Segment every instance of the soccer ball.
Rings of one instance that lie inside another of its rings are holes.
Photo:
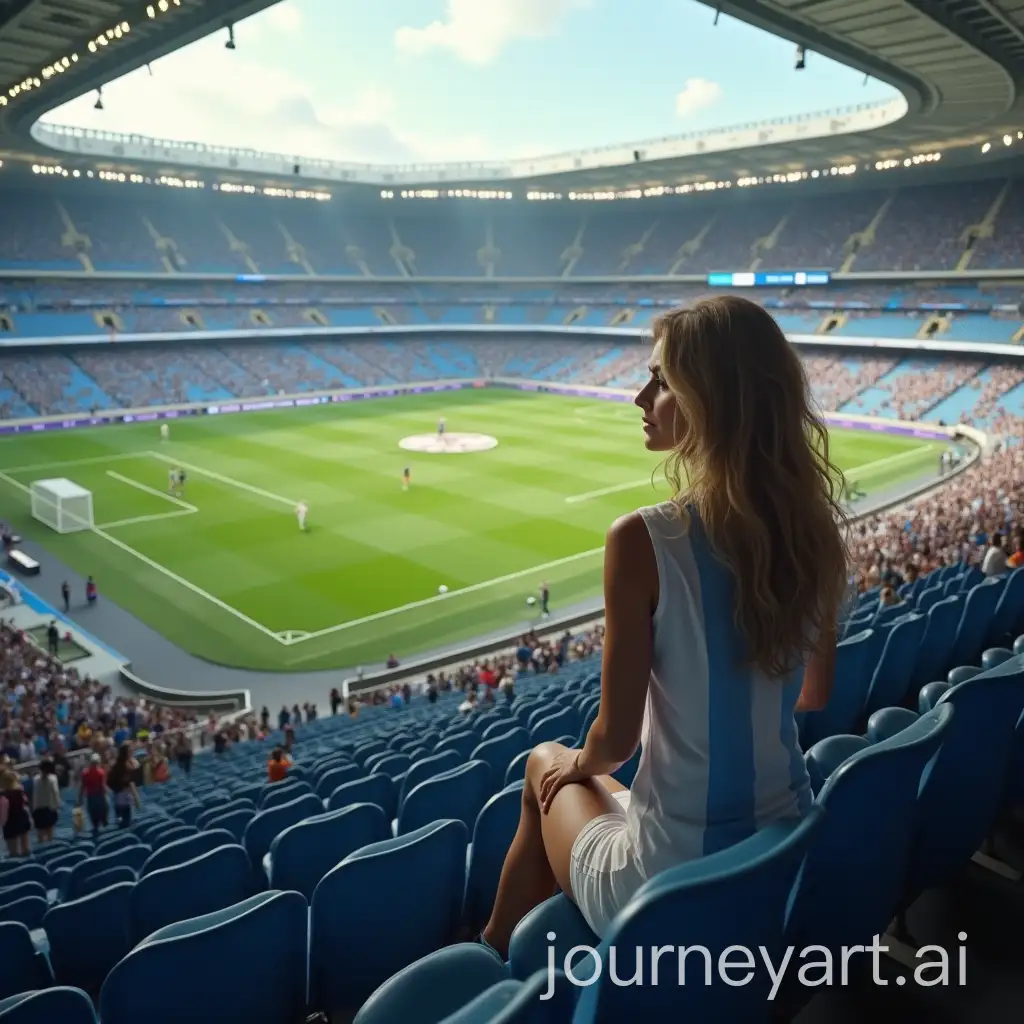
[[[528,606],[532,606],[536,604],[536,597],[530,596],[526,599],[526,603]]]
[[[443,584],[438,587],[438,593],[442,595],[446,594],[448,591],[448,587]]]

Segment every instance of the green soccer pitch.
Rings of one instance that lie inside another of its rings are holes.
[[[153,423],[12,436],[0,440],[0,479],[6,518],[80,573],[95,575],[102,598],[117,602],[184,649],[215,662],[241,667],[293,671],[381,664],[392,651],[401,658],[535,619],[539,606],[526,604],[544,580],[551,586],[552,613],[600,593],[604,533],[617,515],[668,496],[657,457],[644,450],[638,411],[630,404],[491,389],[470,389],[278,411],[172,420],[166,443]],[[865,432],[834,431],[833,458],[863,491],[875,491],[932,471],[942,444]],[[94,492],[94,530],[60,536],[30,518],[28,486],[33,480],[66,477]],[[497,447],[472,453],[416,453],[399,448],[408,435],[432,435],[443,415],[449,434],[482,433],[497,439]],[[169,470],[184,468],[188,482],[180,498],[168,495]],[[307,532],[298,530],[296,504],[308,504]],[[403,491],[402,472],[408,466],[412,485]]]

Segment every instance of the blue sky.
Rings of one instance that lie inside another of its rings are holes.
[[[224,31],[153,63],[152,76],[144,69],[104,86],[104,111],[94,111],[92,94],[55,110],[44,120],[71,125],[347,161],[387,163],[517,158],[644,139],[814,111],[896,96],[891,88],[811,53],[805,71],[794,72],[794,46],[722,15],[715,27],[713,10],[693,0],[284,0],[236,26],[236,51],[226,51]]]

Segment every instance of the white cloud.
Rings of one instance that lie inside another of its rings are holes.
[[[395,46],[401,52],[416,57],[438,49],[450,51],[466,62],[481,65],[493,61],[508,43],[520,39],[536,39],[551,35],[564,16],[572,10],[588,6],[591,0],[448,0],[446,18],[432,22],[423,27],[400,27],[395,34]]]
[[[264,17],[265,23],[273,29],[291,35],[297,34],[303,27],[303,20],[302,15],[294,0],[282,0],[266,11]]]
[[[94,94],[85,95],[51,112],[44,121],[106,131],[140,134],[176,141],[254,149],[272,153],[348,162],[392,164],[488,159],[487,142],[477,135],[446,136],[406,130],[402,126],[394,96],[387,90],[370,85],[350,96],[318,95],[295,74],[248,56],[245,48],[225,51],[221,35],[201,41],[154,64],[152,77],[143,69],[103,86],[104,111],[93,110]]]
[[[687,117],[712,106],[719,102],[723,96],[722,87],[716,82],[702,78],[691,78],[686,80],[683,89],[677,95],[675,99],[675,107],[678,117]]]

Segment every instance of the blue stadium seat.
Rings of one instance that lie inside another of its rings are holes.
[[[322,803],[311,793],[307,793],[281,806],[258,812],[245,828],[242,844],[250,860],[254,887],[257,891],[265,886],[266,882],[262,861],[275,837],[286,828],[323,811]]]
[[[476,733],[471,730],[467,730],[455,735],[446,736],[439,741],[434,750],[434,754],[440,754],[447,750],[454,750],[463,762],[469,759],[475,754],[481,759],[485,759],[479,756],[479,742]]]
[[[473,746],[463,755],[465,759],[482,761],[489,765],[493,779],[493,785],[496,789],[503,781],[509,765],[516,756],[531,747],[529,734],[525,729],[513,727],[500,735]]]
[[[255,813],[255,802],[249,799],[233,799],[227,804],[222,804],[201,812],[193,823],[200,829],[208,829],[214,820],[228,813],[239,810],[248,810]]]
[[[357,1014],[352,1024],[407,1024],[418,1021],[444,1021],[479,995],[507,978],[504,964],[496,954],[479,944],[462,943],[439,950],[409,965],[389,979],[373,993]]]
[[[40,991],[25,992],[0,1001],[0,1024],[97,1024],[94,1008],[87,994],[78,989],[69,987],[54,987]]]
[[[866,702],[866,715],[883,708],[902,704],[910,688],[912,675],[927,622],[923,615],[909,614],[901,618],[890,630],[880,659],[875,668]]]
[[[477,817],[472,834],[464,910],[465,922],[474,934],[479,934],[489,918],[492,908],[505,858],[519,825],[524,784],[521,780],[510,785],[489,799]]]
[[[782,953],[786,906],[805,855],[818,837],[825,815],[815,807],[803,821],[778,822],[725,850],[667,870],[646,883],[615,919],[603,941],[597,940],[574,905],[561,894],[536,907],[515,929],[509,953],[512,976],[525,980],[546,967],[549,946],[553,947],[556,965],[562,965],[572,947],[579,944],[595,946],[604,965],[600,979],[581,991],[575,1018],[584,1021],[661,1020],[762,1020],[771,984],[766,972],[741,988],[718,984],[620,987],[609,983],[607,966],[611,948],[619,949],[618,978],[630,978],[635,968],[633,951],[666,945],[707,948],[715,962],[725,948],[741,944],[753,950],[763,946],[775,964]],[[590,981],[595,971],[593,957],[570,960],[576,979]],[[692,968],[701,973],[704,962],[698,957]],[[553,930],[557,936],[550,944],[546,935]],[[621,950],[630,950],[622,964]]]
[[[578,989],[572,986],[562,971],[556,969],[550,978],[546,969],[537,972],[526,981],[507,979],[491,987],[454,1014],[446,1018],[441,1024],[563,1024],[571,1018]]]
[[[202,916],[243,901],[252,892],[250,863],[244,849],[237,845],[226,845],[200,855],[190,860],[150,872],[136,884],[130,901],[129,918],[129,933],[133,944],[137,944],[162,927],[190,918]]]
[[[801,744],[805,750],[826,736],[854,732],[865,707],[874,666],[869,663],[873,634],[871,630],[865,630],[837,644],[834,680],[831,695],[825,708],[799,715]]]
[[[262,893],[230,908],[162,928],[134,949],[114,967],[103,986],[99,1002],[102,1024],[138,1024],[143,1006],[146,1024],[180,1024],[184,1021],[244,1021],[248,1024],[278,1024],[305,1019],[308,936],[307,905],[299,893]],[[187,979],[187,984],[168,984],[168,979]]]
[[[94,856],[104,856],[128,846],[141,844],[140,838],[132,832],[126,831],[121,831],[108,835],[102,834],[97,841],[94,850]]]
[[[332,792],[327,802],[327,810],[339,810],[356,803],[374,803],[381,807],[390,822],[394,817],[396,800],[394,782],[389,776],[382,774],[374,774],[365,778],[342,784]]]
[[[11,887],[27,882],[37,882],[45,887],[49,886],[51,876],[50,871],[47,867],[39,863],[12,858],[4,863],[11,866],[0,874],[0,883],[4,888]]]
[[[1024,707],[1024,659],[1017,658],[953,687],[939,699],[936,709],[948,705],[955,709],[952,726],[921,790],[911,842],[906,905],[927,889],[950,881],[968,862],[989,835],[1000,808],[1017,725]],[[869,723],[869,735],[880,735],[879,719],[887,713],[883,712]]]
[[[137,873],[152,852],[149,846],[142,844],[127,846],[107,855],[94,857],[75,865],[60,892],[63,900],[73,900],[79,897],[82,884],[91,876],[115,867],[128,866]]]
[[[52,906],[42,922],[49,941],[49,955],[58,984],[78,987],[93,995],[97,994],[108,973],[131,949],[128,933],[128,909],[134,884],[120,883],[80,899]]]
[[[463,762],[455,751],[449,750],[438,754],[434,754],[413,763],[400,779],[394,780],[399,784],[398,805],[399,812],[407,795],[418,783],[456,767]]]
[[[1013,571],[1006,579],[1006,583],[990,624],[988,639],[989,644],[1003,644],[1011,641],[1024,626],[1024,566]]]
[[[403,968],[455,939],[462,909],[468,831],[460,821],[433,822],[419,831],[372,845],[352,854],[325,876],[314,892],[310,916],[310,991],[312,1007],[326,1012],[330,1019],[358,1008],[381,983]]]
[[[136,880],[136,873],[130,866],[120,865],[87,877],[79,887],[78,899],[82,898],[112,886],[124,883],[134,884]]]
[[[0,926],[0,964],[4,965],[0,973],[0,1000],[24,992],[48,987],[54,983],[53,972],[45,954],[37,952],[29,928],[19,922],[2,922]]]
[[[993,577],[976,584],[968,593],[949,659],[951,665],[971,665],[977,663],[985,646],[996,608],[1005,587],[1006,577]]]
[[[46,896],[28,895],[15,900],[6,902],[0,907],[0,922],[18,922],[24,925],[31,931],[40,927],[48,908]]]
[[[359,766],[349,763],[334,765],[327,771],[319,775],[316,782],[316,795],[323,800],[327,800],[333,791],[339,786],[347,782],[354,781],[365,774]]]
[[[927,614],[927,623],[916,661],[911,683],[911,689],[917,689],[934,680],[944,676],[949,666],[952,647],[962,613],[963,603],[960,597],[953,596],[942,599],[931,607]]]
[[[235,845],[237,841],[229,830],[219,828],[210,828],[198,834],[181,839],[161,847],[150,855],[139,870],[140,879],[154,871],[180,864],[225,845]]]
[[[922,717],[908,729],[874,746],[863,740],[863,748],[838,767],[824,785],[816,801],[825,811],[823,827],[809,850],[787,921],[786,942],[798,949],[817,944],[838,953],[840,947],[868,944],[875,935],[883,934],[900,905],[910,852],[911,829],[907,825],[914,820],[921,778],[948,735],[955,713],[944,707]]]
[[[538,716],[538,712],[530,717],[529,742],[530,746],[535,746],[543,742],[550,742],[562,735],[567,733],[575,736],[581,725],[581,718],[574,708],[566,707],[552,714]]]
[[[0,909],[9,904],[27,897],[35,896],[46,899],[48,889],[47,885],[35,879],[20,881],[12,885],[6,885],[0,889]]]
[[[487,799],[494,791],[491,768],[485,762],[473,760],[466,764],[421,782],[408,794],[398,817],[396,835],[409,835],[436,820],[447,819],[462,821],[468,830],[473,828],[477,817]]]
[[[209,830],[224,830],[231,834],[235,842],[241,842],[246,828],[249,823],[255,816],[255,811],[243,807],[233,811],[223,812],[209,819],[205,827]]]
[[[372,768],[372,772],[384,774],[394,779],[406,772],[412,763],[409,754],[403,753],[391,753],[375,762]]]
[[[333,868],[358,849],[391,838],[391,823],[377,804],[361,803],[311,817],[282,831],[274,840],[265,859],[264,868],[269,864],[269,882],[272,889],[298,891],[310,902],[319,882]]]
[[[527,749],[518,754],[509,764],[504,780],[505,788],[515,782],[523,782],[525,778],[526,765],[532,749]]]
[[[313,794],[313,789],[306,781],[287,779],[282,782],[269,785],[260,800],[259,811],[265,811],[278,807],[295,800],[304,795]]]

